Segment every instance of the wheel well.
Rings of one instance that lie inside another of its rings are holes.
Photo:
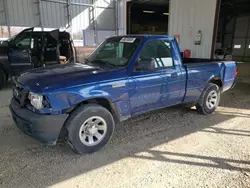
[[[215,78],[211,80],[210,80],[209,84],[210,83],[216,84],[220,89],[223,85],[222,80],[219,78]]]
[[[85,101],[81,103],[82,105],[86,104],[95,103],[93,104],[98,104],[102,106],[108,110],[109,110],[109,112],[113,115],[115,122],[119,122],[119,112],[116,106],[109,100],[105,98],[93,98],[95,99],[90,99]]]

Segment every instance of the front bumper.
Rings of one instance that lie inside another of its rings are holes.
[[[18,128],[27,135],[28,135],[45,144],[52,145],[56,144],[59,135],[64,123],[68,117],[68,114],[56,115],[44,115],[35,113],[25,108],[21,108],[15,100],[16,99],[12,99],[10,106],[10,110],[12,114],[13,119],[15,122]]]

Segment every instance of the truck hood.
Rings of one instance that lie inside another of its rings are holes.
[[[110,72],[111,70],[92,66],[84,64],[76,63],[72,64],[60,65],[50,66],[50,67],[34,69],[30,71],[21,74],[17,77],[17,81],[22,85],[31,91],[39,93],[47,92],[69,87],[80,85],[92,82],[99,81],[97,75],[100,75],[101,73]]]

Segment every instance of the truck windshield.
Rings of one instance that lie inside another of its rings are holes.
[[[109,66],[110,68],[121,67],[126,66],[141,42],[141,38],[137,37],[113,37],[108,39],[103,43],[87,58],[86,63],[103,65],[104,66]]]

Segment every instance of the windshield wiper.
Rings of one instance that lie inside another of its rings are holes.
[[[107,67],[112,68],[116,67],[115,66],[111,64],[106,61],[105,61],[98,59],[96,60],[94,60],[90,62],[89,60],[86,61],[87,65],[89,62],[91,64],[104,65]]]

